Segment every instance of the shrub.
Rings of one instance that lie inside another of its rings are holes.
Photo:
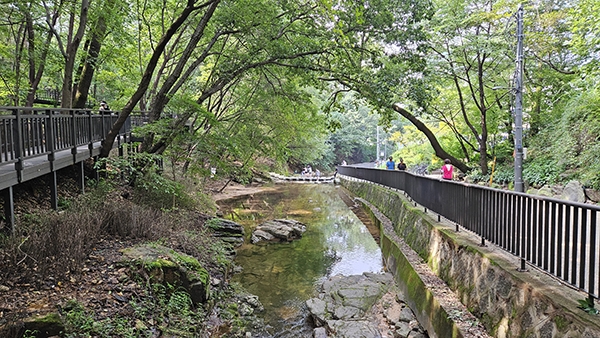
[[[185,209],[195,209],[198,204],[190,195],[186,190],[183,184],[166,178],[156,172],[152,172],[141,177],[136,181],[134,202],[158,209],[170,209],[175,207]]]
[[[523,171],[523,179],[530,184],[540,186],[550,183],[554,183],[559,180],[559,176],[562,171],[559,166],[554,163],[544,163],[540,164],[535,162],[527,164]]]

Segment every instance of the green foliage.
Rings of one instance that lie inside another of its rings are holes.
[[[169,179],[157,172],[151,172],[137,179],[135,189],[135,201],[143,205],[158,209],[169,209],[173,208],[194,209],[197,205],[196,201],[189,194],[181,183]]]
[[[205,319],[206,314],[202,308],[194,308],[189,294],[186,290],[168,285],[151,284],[148,291],[152,293],[152,297],[144,296],[134,297],[129,303],[133,311],[133,317],[128,317],[118,314],[100,320],[96,319],[94,314],[76,301],[70,300],[63,307],[66,332],[65,336],[69,338],[94,336],[103,338],[116,337],[142,337],[150,334],[152,326],[192,333],[197,332]],[[152,325],[147,321],[151,319]]]
[[[107,178],[103,181],[102,186],[108,186],[112,183],[105,182],[116,182],[123,179],[129,184],[134,186],[134,190],[135,194],[134,199],[139,204],[158,209],[170,209],[175,208],[190,209],[194,209],[199,205],[193,193],[184,184],[185,181],[179,177],[175,171],[173,173],[172,178],[167,177],[160,168],[160,164],[163,163],[163,157],[152,154],[143,153],[139,154],[133,154],[131,158],[120,158],[112,157],[100,159],[95,165],[96,169],[105,174]],[[197,191],[196,195],[203,205],[209,206],[206,200],[206,196]],[[172,165],[172,170],[175,170],[175,165]]]
[[[593,298],[590,297],[582,300],[578,300],[579,306],[577,307],[592,315],[597,315],[600,313],[599,310],[595,308]]]
[[[541,186],[558,182],[561,171],[560,167],[555,164],[539,161],[525,163],[523,167],[523,178],[528,184],[536,186]],[[495,169],[493,175],[493,183],[501,185],[506,185],[514,182],[514,167],[511,162],[510,164],[498,164]],[[489,183],[491,175],[491,171],[483,176],[480,170],[476,169],[469,173],[469,178],[476,182],[482,182]]]
[[[192,308],[192,301],[190,297],[189,293],[182,289],[178,289],[178,290],[172,293],[167,305],[167,311],[170,313],[175,315],[188,314]]]
[[[527,182],[532,185],[541,186],[550,183],[554,183],[558,182],[560,173],[562,172],[560,166],[556,165],[556,163],[549,162],[543,163],[536,162],[532,162],[525,166],[524,165],[523,175],[523,179]]]
[[[26,330],[22,337],[23,338],[36,338],[39,331],[37,330]]]
[[[73,301],[69,301],[75,304],[67,304],[65,318],[66,337],[70,338],[92,336],[105,338],[114,337],[138,337],[147,335],[144,328],[130,322],[130,318],[118,314],[101,320],[96,320],[94,314],[85,308],[80,304]],[[147,319],[146,315],[153,315],[153,308],[145,308],[146,304],[141,305],[132,300],[131,304],[135,311],[135,314],[140,316],[136,320],[142,322]]]
[[[594,88],[589,88],[574,96],[561,108],[562,112],[555,120],[550,119],[546,122],[546,126],[540,132],[528,139],[530,145],[528,155],[532,159],[530,164],[531,168],[531,182],[544,180],[559,183],[577,178],[585,185],[596,189],[600,189],[600,159],[597,155],[600,151],[600,112],[600,91]]]
[[[88,312],[84,309],[83,305],[74,300],[69,300],[65,306],[64,305],[64,310],[66,310],[66,314],[64,317],[65,327],[68,333],[66,337],[77,337],[79,333],[94,332],[96,326],[95,321],[92,314]]]
[[[442,164],[441,160],[437,159],[434,155],[434,151],[424,135],[413,126],[408,125],[400,128],[400,130],[393,133],[391,137],[392,141],[400,145],[400,149],[396,150],[393,154],[395,160],[402,158],[409,169],[415,166],[422,166],[434,168],[439,168]],[[438,132],[438,136],[444,134],[440,128],[433,129]]]
[[[600,49],[600,20],[597,14],[600,9],[600,4],[595,0],[579,0],[576,6],[569,7],[570,31],[572,32],[570,44],[578,55],[579,59],[577,63],[585,74],[596,77],[600,76],[600,60],[592,55],[596,55]]]
[[[356,93],[346,93],[336,104],[331,110],[330,115],[330,120],[340,126],[335,131],[331,133],[327,142],[332,148],[329,152],[334,156],[327,158],[330,167],[333,164],[338,164],[345,160],[349,164],[374,161],[376,157],[376,137],[377,125],[380,119],[375,115],[371,113],[371,107],[364,100],[358,99]]]

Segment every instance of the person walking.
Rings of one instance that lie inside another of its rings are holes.
[[[442,178],[448,180],[452,180],[453,176],[453,165],[452,167],[451,162],[449,159],[445,159],[444,162],[445,163],[442,167]]]
[[[393,158],[394,157],[390,156],[388,161],[386,162],[386,166],[388,170],[394,170],[395,168],[395,161],[394,163]]]
[[[404,163],[402,158],[398,161],[400,161],[398,165],[398,170],[403,170],[403,172],[407,168],[405,163]]]

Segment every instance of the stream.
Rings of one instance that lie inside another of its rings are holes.
[[[274,337],[312,337],[312,327],[305,320],[307,313],[305,301],[317,294],[318,288],[325,280],[334,275],[357,275],[366,272],[384,272],[381,251],[376,240],[379,236],[377,227],[372,224],[366,213],[352,203],[341,187],[330,184],[280,184],[273,186],[272,190],[222,201],[219,204],[224,217],[244,225],[246,232],[245,244],[238,248],[236,262],[243,270],[232,277],[232,283],[238,283],[251,293],[258,296],[265,309],[261,314],[268,328],[270,334]],[[250,235],[254,227],[268,220],[281,218],[298,220],[308,227],[301,239],[287,243],[264,243],[254,245],[250,243]]]

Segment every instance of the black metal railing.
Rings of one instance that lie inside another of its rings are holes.
[[[488,241],[521,258],[521,269],[525,270],[525,261],[530,263],[561,279],[574,287],[587,293],[591,299],[598,299],[600,294],[600,230],[598,229],[600,210],[599,206],[497,189],[416,175],[403,171],[398,171],[344,166],[339,168],[340,174],[380,184],[403,191],[418,204],[475,233],[482,238],[482,243]]]
[[[20,170],[25,159],[47,155],[51,161],[55,152],[68,149],[75,149],[80,146],[87,145],[91,146],[95,143],[103,140],[118,117],[117,112],[113,114],[98,114],[96,110],[74,109],[46,108],[0,107],[0,164],[15,163],[15,169]],[[140,112],[134,112],[127,120],[119,132],[119,136],[123,136],[131,132],[132,126],[132,120],[134,125],[141,125],[144,118]]]

